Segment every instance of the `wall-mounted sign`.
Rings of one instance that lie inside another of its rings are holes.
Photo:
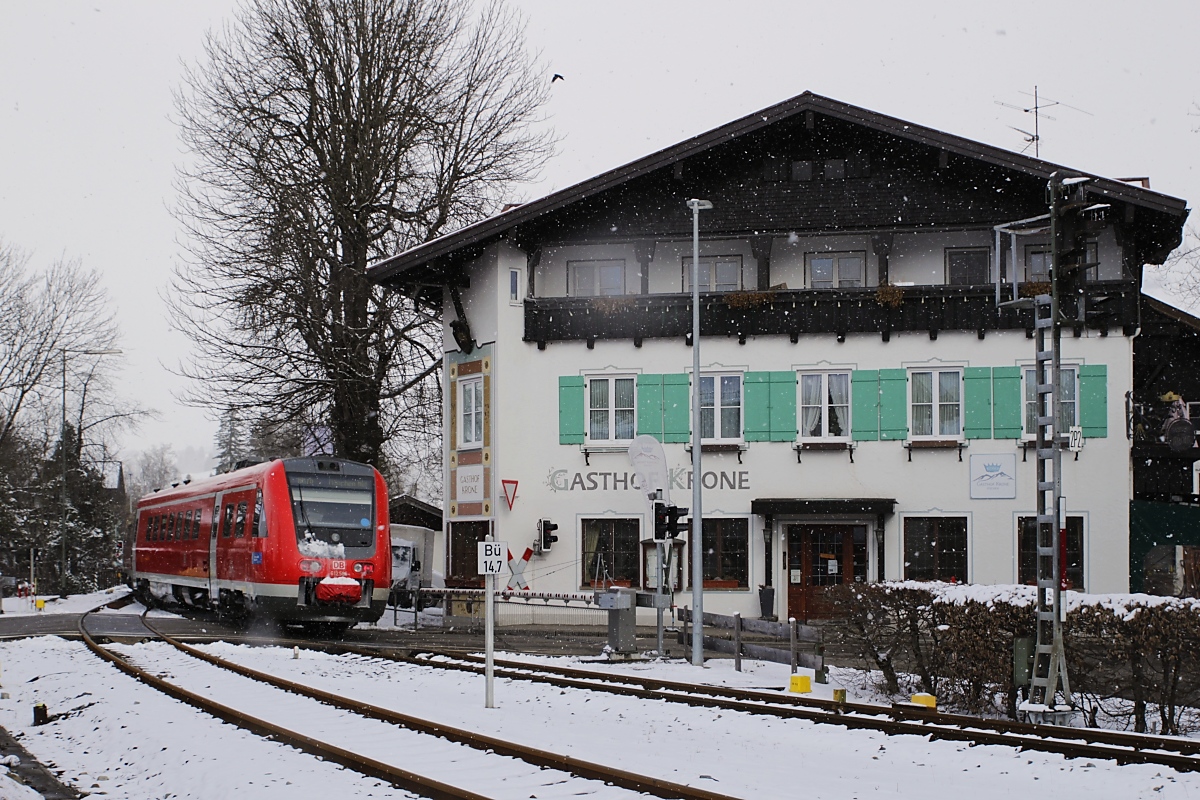
[[[992,455],[988,454],[971,454],[970,459],[970,498],[975,499],[1012,499],[1016,497],[1016,457],[1014,453]]]
[[[642,490],[637,472],[615,471],[593,471],[583,472],[551,468],[544,483],[553,491],[615,491]],[[705,490],[750,490],[750,474],[748,470],[729,471],[707,471],[703,473],[702,482]],[[690,491],[692,487],[692,473],[690,469],[672,467],[667,474],[668,486],[663,488]]]
[[[468,466],[459,466],[456,473],[456,498],[459,503],[481,502],[485,499],[484,482],[484,469],[482,465],[472,465]]]

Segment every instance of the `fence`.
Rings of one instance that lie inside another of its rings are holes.
[[[734,655],[736,669],[740,670],[740,663],[742,655],[759,660],[790,664],[793,670],[798,666],[813,669],[824,675],[824,641],[822,631],[817,628],[800,624],[793,619],[786,623],[774,622],[758,619],[742,619],[740,614],[729,616],[704,612],[702,616],[702,624],[707,628],[716,628],[732,631],[732,638],[704,635],[703,644],[705,649]],[[781,649],[743,640],[743,632],[769,639],[780,639],[788,642],[788,649]],[[694,616],[688,607],[679,609],[679,621],[689,624],[693,623]],[[679,640],[683,645],[691,642],[686,629],[680,633]],[[801,652],[800,645],[809,645],[815,652]]]
[[[590,633],[601,631],[607,626],[607,614],[596,605],[593,593],[540,593],[521,591],[497,591],[496,596],[496,627],[549,626],[559,629],[588,629]],[[423,588],[416,591],[412,609],[390,609],[395,625],[409,627],[472,628],[484,625],[484,589],[443,589]],[[421,613],[418,609],[428,610],[435,605],[439,607],[435,613]]]

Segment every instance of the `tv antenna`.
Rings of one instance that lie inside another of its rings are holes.
[[[1021,91],[1020,94],[1033,98],[1033,104],[1029,106],[1016,105],[997,100],[996,104],[1007,108],[1033,114],[1034,123],[1032,132],[1013,126],[1007,126],[1023,135],[1026,145],[1021,152],[1026,152],[1031,145],[1035,151],[1035,157],[1040,157],[1040,121],[1044,119],[1056,122],[1056,118],[1044,113],[1044,109],[1059,106],[1092,116],[1092,113],[1057,100],[1053,100],[1040,95],[1036,84],[1032,93]]]

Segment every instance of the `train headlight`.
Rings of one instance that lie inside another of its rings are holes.
[[[309,559],[305,559],[300,561],[299,567],[303,572],[312,574],[321,571],[321,561]]]
[[[364,567],[362,563],[355,563],[353,568],[354,572],[358,573],[362,572]]]

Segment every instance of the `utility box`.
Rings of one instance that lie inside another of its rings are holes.
[[[612,588],[605,592],[596,594],[597,607],[608,610],[608,648],[611,653],[621,655],[630,655],[636,653],[636,590],[627,588]]]
[[[1031,637],[1015,637],[1013,647],[1013,686],[1018,687],[1025,687],[1030,686],[1034,660],[1035,639]]]

